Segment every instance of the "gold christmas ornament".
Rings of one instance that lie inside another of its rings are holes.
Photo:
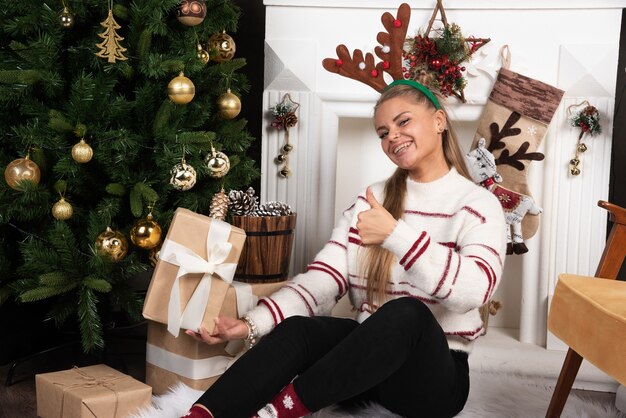
[[[181,163],[176,164],[170,171],[171,176],[170,180],[170,184],[176,189],[182,191],[186,191],[192,188],[196,183],[197,177],[195,169],[190,165],[186,163],[184,158]]]
[[[241,102],[239,98],[228,89],[227,92],[219,96],[217,102],[220,116],[226,119],[233,119],[240,113],[241,109]]]
[[[204,0],[182,0],[178,9],[177,15],[177,19],[183,24],[187,26],[195,26],[203,22],[206,16],[207,11],[206,6]]]
[[[234,39],[223,31],[222,33],[218,33],[211,36],[209,40],[209,50],[216,50],[217,54],[212,57],[213,60],[217,62],[222,62],[231,60],[235,56],[236,46]]]
[[[168,86],[168,96],[173,103],[180,104],[185,104],[190,102],[193,98],[195,94],[195,87],[193,83],[189,78],[185,77],[183,72],[181,71],[178,76],[171,80]]]
[[[197,56],[200,61],[205,65],[209,62],[210,58],[209,53],[205,50],[203,48],[201,44],[197,44]]]
[[[133,244],[143,249],[152,249],[158,246],[161,240],[162,230],[160,226],[153,218],[152,214],[150,213],[145,217],[147,218],[137,220],[134,224],[130,231],[130,237]]]
[[[60,220],[66,220],[70,218],[73,214],[73,208],[70,203],[65,200],[63,196],[52,206],[52,214],[55,219]]]
[[[116,31],[122,27],[114,20],[112,9],[112,0],[109,0],[109,9],[107,18],[99,24],[106,29],[105,31],[97,35],[104,40],[96,45],[100,50],[95,54],[99,57],[107,59],[109,63],[114,63],[118,60],[123,61],[128,59],[123,54],[127,49],[121,46],[120,43],[124,38],[119,35]]]
[[[288,168],[290,167],[285,167],[279,171],[279,175],[284,178],[286,178],[290,176],[291,174],[291,170]]]
[[[71,153],[74,160],[79,163],[87,163],[92,159],[93,155],[93,150],[90,145],[85,142],[83,138],[79,142],[72,147],[72,151]]]
[[[123,260],[127,254],[128,250],[128,242],[125,236],[119,231],[115,231],[108,227],[107,229],[98,236],[95,243],[98,253],[108,258],[113,262],[117,262]]]
[[[223,188],[218,193],[214,194],[211,201],[209,217],[220,220],[225,220],[227,214],[229,203],[229,198],[226,194]]]
[[[40,169],[36,163],[29,159],[28,155],[23,158],[16,159],[7,165],[4,174],[5,180],[10,187],[15,190],[21,190],[19,186],[20,182],[24,180],[29,180],[36,184],[39,183],[41,175]]]
[[[216,151],[213,146],[211,152],[205,158],[209,172],[209,175],[214,178],[220,178],[225,176],[228,172],[230,168],[230,162],[228,156],[222,152]]]
[[[59,22],[62,27],[68,29],[73,27],[74,23],[74,17],[70,12],[67,6],[64,6],[63,11],[60,13],[59,18]]]

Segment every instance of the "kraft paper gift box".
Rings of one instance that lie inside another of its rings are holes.
[[[214,327],[214,319],[218,314],[233,278],[246,236],[244,230],[232,226],[225,222],[208,217],[183,208],[177,208],[165,240],[159,252],[159,258],[150,283],[144,303],[143,316],[147,319],[168,325],[168,330],[172,335],[178,336],[180,328],[198,330],[203,324],[211,333]]]
[[[152,393],[151,387],[133,378],[105,365],[101,364],[92,366],[36,375],[37,416],[43,418],[84,418],[88,417],[109,418],[122,418],[138,412],[141,407],[150,405]]]
[[[166,325],[149,320],[148,325],[146,356],[146,383],[152,386],[154,394],[160,395],[179,382],[197,390],[205,390],[212,385],[225,370],[245,351],[243,341],[234,341],[227,344],[210,345],[198,341],[181,332],[177,338],[168,332]],[[234,282],[228,290],[219,315],[224,316],[238,317],[256,305],[258,298],[269,295],[283,286],[287,282],[250,284]]]

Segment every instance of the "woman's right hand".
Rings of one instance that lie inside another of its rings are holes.
[[[191,330],[186,330],[185,333],[190,336],[199,341],[203,341],[210,345],[222,343],[233,340],[247,338],[249,330],[245,322],[239,319],[223,316],[215,318],[215,328],[213,333],[209,333],[205,326],[201,326],[199,332],[195,332]]]

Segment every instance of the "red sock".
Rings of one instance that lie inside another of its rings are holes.
[[[208,411],[204,408],[196,405],[192,407],[188,413],[182,417],[180,418],[213,418],[213,415]]]
[[[280,393],[273,398],[267,405],[257,412],[256,418],[300,418],[305,416],[310,413],[310,412],[301,401],[295,391],[292,382],[289,385],[282,389]]]

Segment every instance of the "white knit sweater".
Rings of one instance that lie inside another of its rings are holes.
[[[503,268],[506,243],[506,225],[501,205],[493,194],[463,177],[454,168],[445,175],[430,183],[420,183],[407,179],[407,192],[404,215],[382,246],[397,256],[398,263],[393,267],[387,295],[389,300],[401,297],[412,297],[423,301],[431,310],[447,336],[450,348],[470,352],[473,340],[481,335],[483,328],[478,308],[489,300],[497,288]],[[307,272],[296,276],[277,292],[260,300],[258,305],[247,314],[256,325],[260,336],[270,332],[277,323],[292,315],[316,316],[329,314],[339,299],[348,291],[352,305],[358,312],[357,319],[360,323],[377,307],[369,305],[366,299],[366,282],[359,274],[357,254],[362,245],[356,226],[358,212],[370,209],[363,191],[337,222],[330,239],[308,267]],[[377,200],[383,202],[384,182],[372,184],[372,190]]]

